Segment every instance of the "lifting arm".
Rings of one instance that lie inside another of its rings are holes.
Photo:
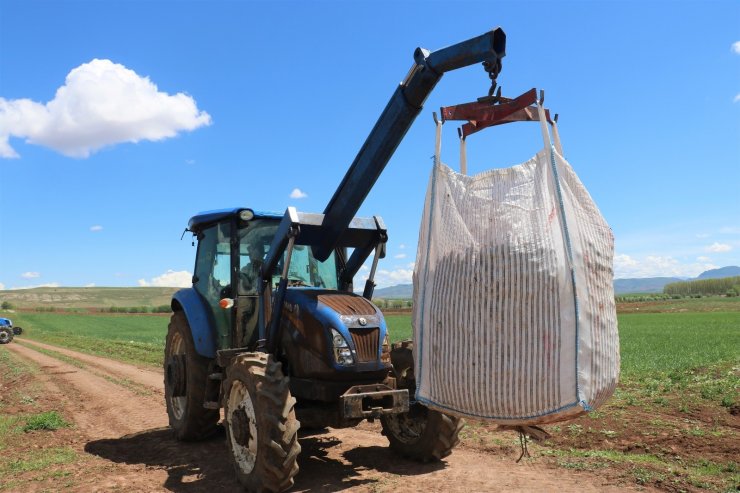
[[[418,47],[414,54],[414,63],[405,79],[397,88],[325,209],[323,225],[325,233],[320,243],[314,246],[313,253],[318,260],[323,261],[327,259],[336,246],[340,235],[348,226],[422,108],[425,101],[445,72],[482,62],[489,72],[496,70],[505,54],[506,35],[500,27],[485,34],[433,52]]]

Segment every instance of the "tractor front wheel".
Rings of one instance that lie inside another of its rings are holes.
[[[11,329],[7,327],[2,327],[4,328],[0,328],[0,344],[7,344],[13,341],[14,335],[12,329]]]
[[[444,414],[426,407],[419,403],[413,402],[408,412],[404,413],[382,416],[381,421],[383,433],[389,440],[391,449],[403,456],[416,461],[425,462],[440,460],[449,455],[459,441],[458,435],[464,424],[464,420]],[[391,351],[391,358],[398,387],[408,389],[411,399],[415,393],[415,385],[413,355],[413,345],[411,341],[405,341],[394,345]]]
[[[281,492],[291,487],[298,470],[297,458],[301,449],[298,440],[299,423],[295,416],[295,400],[290,393],[288,378],[283,375],[280,363],[275,361],[272,356],[264,353],[247,353],[237,356],[227,370],[227,378],[224,385],[225,422],[228,442],[234,463],[237,478],[247,491],[264,492]]]
[[[13,327],[13,332],[15,336],[21,335],[23,331],[24,330],[20,327],[17,326]]]
[[[165,397],[170,426],[173,430],[176,438],[184,441],[199,440],[207,437],[215,431],[220,415],[218,410],[204,408],[205,392],[208,375],[208,359],[196,353],[189,324],[183,312],[177,311],[172,315],[168,330],[165,349],[164,374]]]

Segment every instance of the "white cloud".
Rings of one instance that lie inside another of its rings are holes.
[[[138,279],[138,285],[142,287],[150,286],[157,287],[192,287],[192,274],[187,271],[179,271],[167,270],[166,272],[159,276],[151,278],[148,282],[146,279]]]
[[[290,194],[290,198],[295,199],[299,199],[306,198],[309,196],[299,188],[294,188]]]
[[[740,93],[738,93],[733,99],[733,103],[735,103],[740,102]]]
[[[98,232],[103,230],[103,227],[100,225],[94,225],[89,228],[91,232]]]
[[[711,258],[704,256],[700,256],[696,258],[697,261],[706,263],[707,262],[711,262]]]
[[[193,165],[197,162],[193,159],[188,159],[184,162],[189,165]]]
[[[736,54],[740,54],[740,41],[735,41],[731,46],[731,50]]]
[[[0,290],[5,290],[5,285],[2,283],[0,283]]]
[[[41,277],[39,272],[32,272],[28,271],[30,272],[25,272],[21,274],[21,277],[27,279],[32,279]]]
[[[711,252],[718,253],[728,252],[732,250],[732,247],[729,245],[716,242],[711,245],[705,248],[706,250]]]
[[[722,234],[740,234],[740,227],[732,226],[728,226],[720,228],[719,232]]]
[[[375,280],[376,284],[380,287],[385,287],[400,284],[408,284],[412,283],[413,270],[400,268],[393,270],[380,270],[376,273]]]
[[[705,239],[709,237],[710,235],[706,233],[702,233],[698,234],[695,234],[696,238],[701,239]]]
[[[415,267],[415,262],[411,262],[407,264],[407,266],[408,268],[413,270]]]
[[[404,244],[400,244],[399,247],[401,249],[405,249],[406,247],[406,245]]]
[[[647,256],[643,258],[634,258],[628,255],[621,254],[614,257],[614,278],[621,278],[669,277],[694,277],[707,270],[718,268],[718,266],[713,264],[709,261],[701,261],[688,263],[684,263],[670,256]]]
[[[130,69],[106,59],[95,59],[71,70],[66,77],[65,84],[57,89],[54,99],[44,104],[26,99],[7,100],[0,97],[0,157],[17,158],[18,154],[9,144],[9,137],[23,138],[28,143],[44,146],[71,157],[85,158],[103,147],[125,142],[156,141],[176,136],[180,131],[190,131],[211,123],[211,115],[198,109],[193,97],[183,93],[172,95],[163,92],[147,77],[140,76]]]
[[[88,287],[87,288],[91,287],[95,287],[97,285],[94,283],[89,283],[84,286],[84,287]]]
[[[401,259],[406,258],[407,255],[404,253],[399,253],[394,256],[395,259]]]

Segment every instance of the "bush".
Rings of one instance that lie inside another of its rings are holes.
[[[55,430],[61,428],[70,426],[70,424],[63,419],[56,411],[51,411],[29,416],[26,420],[26,423],[23,427],[23,431],[27,432],[37,430]]]
[[[1,305],[0,306],[3,310],[9,310],[14,309],[14,305],[11,303],[7,301],[3,301]]]

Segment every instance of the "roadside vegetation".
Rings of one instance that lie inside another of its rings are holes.
[[[70,423],[59,410],[54,408],[58,404],[45,401],[44,390],[32,376],[40,370],[5,350],[0,350],[0,457],[0,491],[19,491],[26,490],[30,484],[52,484],[61,489],[67,485],[66,478],[71,475],[75,463],[82,459],[80,455],[67,444],[73,431]]]

